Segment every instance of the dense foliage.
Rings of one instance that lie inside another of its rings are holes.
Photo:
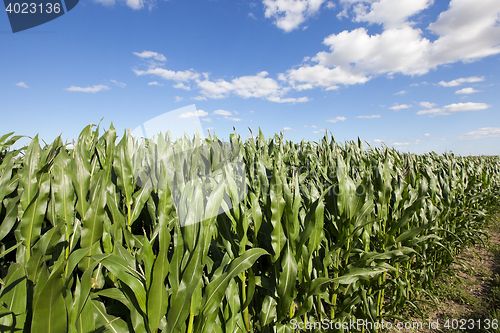
[[[386,147],[365,149],[361,141],[340,144],[326,134],[320,142],[292,143],[277,135],[267,141],[261,133],[244,142],[234,133],[227,144],[212,136],[204,140],[186,137],[174,142],[168,136],[140,142],[125,132],[119,143],[113,126],[99,138],[99,127],[87,126],[73,146],[64,145],[60,138],[42,148],[36,136],[26,148],[10,149],[19,138],[8,134],[0,138],[0,331],[59,332],[292,332],[291,321],[310,322],[323,320],[345,321],[350,319],[387,320],[396,319],[404,307],[418,308],[417,300],[422,293],[432,295],[432,282],[447,271],[461,249],[484,241],[488,217],[497,208],[500,185],[500,161],[498,157],[464,157],[431,153],[423,155],[404,154]],[[214,177],[200,177],[218,170],[223,170]]]

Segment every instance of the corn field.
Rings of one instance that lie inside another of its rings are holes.
[[[160,134],[155,140],[139,140],[126,133],[119,139],[113,126],[100,136],[98,125],[87,126],[73,145],[65,145],[60,138],[41,147],[37,136],[24,149],[11,148],[21,137],[11,133],[0,137],[0,332],[202,332],[293,332],[292,320],[307,323],[325,319],[340,322],[358,318],[373,321],[401,319],[403,308],[418,312],[422,296],[432,299],[432,283],[443,274],[454,274],[449,268],[463,249],[484,242],[486,226],[498,207],[500,187],[500,161],[498,157],[463,157],[450,154],[409,154],[386,148],[365,147],[361,141],[340,143],[327,134],[318,142],[293,143],[278,135],[267,140],[261,132],[245,141],[233,133],[227,143],[212,135],[202,140],[197,135],[176,140]]]

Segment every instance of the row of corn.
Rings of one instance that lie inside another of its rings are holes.
[[[464,157],[431,153],[420,155],[401,153],[389,148],[367,148],[359,141],[340,144],[326,134],[319,142],[292,143],[277,135],[266,140],[261,132],[244,142],[234,133],[226,143],[214,136],[201,140],[198,135],[172,140],[169,135],[141,141],[126,133],[119,139],[113,127],[100,136],[98,126],[87,126],[73,145],[65,145],[60,138],[41,147],[37,136],[23,149],[11,149],[21,137],[8,134],[0,137],[0,331],[18,332],[294,332],[294,323],[341,322],[362,319],[374,322],[400,319],[402,308],[419,311],[419,299],[432,299],[433,280],[444,274],[453,274],[449,267],[463,249],[485,241],[487,223],[498,205],[497,194],[500,190],[500,161],[498,157]]]

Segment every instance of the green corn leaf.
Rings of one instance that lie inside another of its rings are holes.
[[[31,332],[41,332],[54,333],[65,332],[68,330],[67,315],[67,311],[64,299],[62,293],[64,286],[64,280],[62,276],[63,272],[63,265],[59,265],[59,267],[52,272],[42,288],[38,297],[34,298],[32,327]]]
[[[102,329],[115,333],[128,333],[129,331],[127,323],[120,318],[108,314],[106,311],[105,305],[97,300],[92,300],[92,303],[95,320],[95,324],[99,331]]]
[[[146,290],[141,278],[135,270],[135,267],[130,267],[128,263],[124,259],[119,256],[111,254],[107,257],[101,262],[105,267],[119,279],[123,282],[132,290],[139,305],[141,310],[146,314]]]
[[[50,181],[48,173],[42,173],[38,182],[38,192],[37,194],[24,212],[23,216],[20,223],[20,228],[23,241],[27,248],[28,259],[29,259],[32,246],[41,235],[41,227],[45,216],[50,189]]]

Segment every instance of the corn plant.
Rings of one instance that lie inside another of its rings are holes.
[[[358,142],[337,143],[328,133],[318,142],[289,142],[279,135],[266,139],[261,131],[244,143],[236,133],[226,143],[213,135],[203,140],[197,135],[173,140],[167,132],[149,140],[135,138],[126,132],[120,138],[112,126],[100,136],[100,126],[88,125],[72,145],[64,144],[60,138],[42,147],[37,136],[25,148],[11,148],[21,137],[9,133],[0,138],[0,331],[50,332],[292,332],[291,320],[305,322],[328,320],[339,322],[351,319],[383,320],[400,319],[401,310],[410,306],[418,312],[421,295],[432,296],[433,280],[444,274],[454,274],[450,267],[461,251],[484,241],[489,217],[497,209],[500,186],[500,161],[498,157],[400,153],[387,147],[377,148]]]

